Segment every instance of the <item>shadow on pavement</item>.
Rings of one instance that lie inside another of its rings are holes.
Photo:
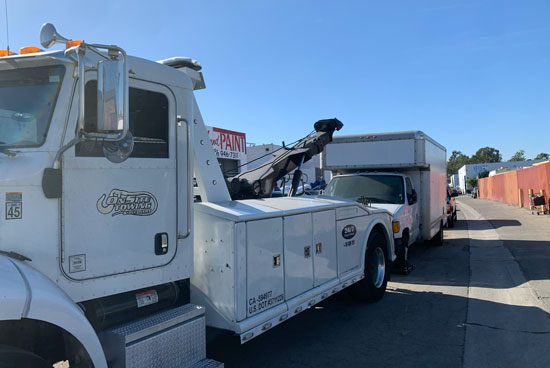
[[[404,277],[392,275],[392,281],[413,284],[438,285],[445,286],[469,286],[469,278],[463,276],[466,270],[449,267],[446,262],[437,262],[437,260],[444,260],[450,257],[468,257],[467,250],[471,250],[474,257],[478,254],[483,255],[479,259],[473,258],[472,262],[481,268],[485,268],[487,272],[495,272],[491,275],[488,275],[487,280],[475,280],[470,286],[500,289],[518,287],[527,281],[540,280],[550,280],[550,241],[518,240],[485,240],[475,239],[476,247],[469,248],[469,238],[458,238],[452,240],[455,246],[462,244],[465,255],[456,250],[444,255],[445,244],[441,247],[428,247],[421,244],[410,250],[411,262],[416,265],[416,270],[409,275]],[[513,257],[502,259],[502,247],[509,250]],[[518,265],[524,277],[517,276],[519,271],[515,269]],[[424,272],[415,272],[420,269]]]
[[[484,230],[497,229],[503,227],[508,227],[521,226],[522,224],[519,220],[501,219],[491,219],[489,220],[467,220],[471,225],[470,230]]]
[[[226,367],[408,367],[462,367],[466,316],[468,305],[467,298],[432,292],[416,292],[405,289],[398,289],[387,292],[380,302],[373,304],[363,304],[356,301],[344,291],[278,326],[241,346],[237,337],[222,334],[206,348],[209,357],[225,363]],[[547,313],[538,308],[508,305],[480,300],[475,300],[478,309],[489,310],[497,316],[507,316],[512,321],[518,319],[514,316],[535,314],[537,318]],[[527,333],[532,326],[516,326],[511,323],[509,331]],[[473,319],[473,326],[491,329],[498,328],[478,323]],[[550,331],[537,330],[537,334],[550,334]]]

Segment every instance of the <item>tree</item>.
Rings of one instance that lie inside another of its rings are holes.
[[[527,160],[525,156],[525,151],[523,150],[519,150],[508,160],[509,162],[514,161],[525,161]]]
[[[494,148],[490,147],[485,147],[479,149],[471,158],[469,163],[477,164],[482,163],[494,163],[502,161],[502,156],[498,150]]]
[[[472,187],[476,187],[478,183],[478,180],[473,178],[467,178],[466,181],[466,183],[472,186]]]
[[[447,173],[449,176],[458,173],[458,170],[463,166],[469,163],[470,158],[462,153],[462,152],[454,150],[456,151],[453,151],[447,163]]]
[[[540,153],[533,159],[537,160],[544,159],[548,159],[550,158],[550,154],[546,153]]]
[[[484,172],[480,172],[477,176],[479,179],[489,177],[489,171],[482,171]]]

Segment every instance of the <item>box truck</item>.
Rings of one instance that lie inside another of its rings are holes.
[[[356,200],[369,206],[386,209],[393,214],[393,228],[397,259],[395,267],[406,273],[411,269],[407,263],[408,247],[416,241],[429,240],[438,245],[443,244],[443,227],[447,224],[446,197],[446,148],[421,131],[383,133],[341,136],[334,138],[322,154],[323,169],[331,171],[332,177],[324,193],[326,195]]]

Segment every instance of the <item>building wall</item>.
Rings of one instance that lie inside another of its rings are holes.
[[[490,171],[502,168],[517,169],[525,167],[532,166],[533,164],[545,161],[546,160],[531,160],[529,161],[522,161],[502,162],[494,163],[472,164],[465,165],[458,171],[460,186],[463,192],[470,188],[466,188],[466,178],[476,178],[481,172]]]
[[[518,170],[500,174],[487,178],[480,179],[478,182],[480,198],[490,199],[516,205],[519,205],[519,189],[523,189],[522,198],[523,207],[529,207],[529,196],[528,198],[529,189],[533,189],[534,193],[538,194],[542,188],[545,190],[546,198],[550,195],[550,162],[546,162]]]
[[[453,174],[455,175],[451,175],[450,181],[451,187],[455,187],[459,186],[459,175],[457,174]]]

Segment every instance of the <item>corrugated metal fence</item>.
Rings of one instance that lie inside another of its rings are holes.
[[[519,205],[519,189],[522,188],[522,201],[523,207],[529,207],[529,189],[533,190],[535,194],[539,194],[540,190],[544,188],[546,200],[550,194],[550,161],[534,166],[489,177],[478,180],[479,194],[480,198],[485,198],[517,205]]]

